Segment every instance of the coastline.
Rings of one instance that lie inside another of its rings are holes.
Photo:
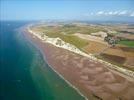
[[[39,51],[43,56],[43,58],[48,65],[51,69],[53,71],[62,79],[71,87],[76,90],[76,92],[84,98],[86,99],[84,100],[88,100],[88,98],[82,93],[81,92],[81,91],[67,80],[64,78],[64,76],[54,69],[51,65],[52,64],[48,64],[50,63],[48,62],[44,53],[42,49],[38,46],[37,45],[35,42],[38,42],[31,36],[33,35],[30,35],[28,31],[25,30],[26,27],[25,26],[22,30],[25,37],[26,39],[27,37],[27,40],[33,44]],[[41,42],[40,39],[39,41]],[[29,41],[29,39],[30,39],[30,40]],[[46,44],[47,44],[47,43],[46,42]],[[93,98],[93,100],[94,100],[94,99]]]
[[[46,56],[43,56],[51,67],[53,71],[54,70],[61,78],[62,76],[65,81],[67,78],[67,83],[70,84],[72,85],[72,87],[74,86],[79,87],[79,83],[78,85],[77,82],[73,82],[74,81],[68,78],[70,77],[72,77],[67,74],[66,75],[64,71],[64,74],[62,71],[64,70],[59,70],[59,69],[61,66],[61,64],[59,68],[57,67],[57,68],[53,66],[54,64],[52,59],[51,61],[51,57],[48,57],[50,56],[46,54],[51,51],[48,51],[55,48],[56,48],[56,50],[60,49],[59,50],[62,48],[55,47],[51,45],[51,47],[49,43],[45,43],[40,40],[34,36],[29,33],[26,34],[31,35],[30,37],[37,43],[35,44],[40,44],[40,46],[39,47],[43,54],[44,55]],[[89,92],[89,89],[85,89],[84,87],[84,89],[80,88],[80,91],[81,89],[83,94],[83,91],[87,91],[85,92],[84,92],[85,94],[88,90]],[[86,97],[88,95],[90,98],[91,94],[91,90],[89,94],[87,94],[86,93]],[[97,98],[101,97],[99,96],[98,95],[96,92],[95,95]],[[67,51],[62,49],[61,51],[63,51],[64,53],[64,51],[68,52],[69,55],[70,51]],[[110,97],[111,97],[110,95],[109,97],[105,97],[104,100]],[[76,55],[79,56],[81,55],[74,54],[75,57]],[[58,64],[55,66],[59,66]],[[75,89],[78,91],[76,87]],[[75,76],[74,80],[76,78]],[[72,84],[70,83],[73,83],[73,86]],[[109,99],[111,100],[113,98]],[[71,54],[73,54],[72,52]],[[105,67],[104,69],[106,69]],[[42,46],[43,45],[45,46]],[[132,85],[133,87],[133,84]],[[97,94],[97,96],[96,95]]]
[[[79,55],[89,58],[89,59],[95,61],[93,62],[97,62],[102,63],[102,64],[108,66],[105,68],[109,68],[109,70],[113,70],[114,72],[114,70],[120,72],[118,73],[122,73],[123,76],[123,74],[125,75],[132,78],[133,80],[134,78],[134,72],[130,70],[123,68],[120,67],[111,63],[97,58],[90,53],[90,55],[88,52],[88,54],[82,51],[75,46],[66,42],[65,43],[62,39],[58,38],[51,38],[45,35],[42,37],[41,34],[43,33],[36,33],[32,30],[29,28],[32,26],[28,26],[27,29],[27,31],[35,37],[36,37],[42,41],[40,42],[48,43],[55,46],[56,47],[58,47],[72,52]]]
[[[47,59],[46,61],[48,65],[49,65],[50,67],[59,77],[62,78],[67,84],[73,88],[83,97],[85,98],[85,100],[88,100],[88,98],[83,94],[80,91],[78,88],[77,88],[73,85],[67,80],[47,62]],[[43,56],[44,57],[44,56]],[[44,59],[45,59],[45,58]]]

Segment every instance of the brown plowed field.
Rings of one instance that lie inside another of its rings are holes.
[[[108,45],[93,41],[89,41],[89,46],[88,44],[85,48],[84,46],[84,50],[88,53],[91,53],[96,55],[96,53],[98,57],[98,54],[101,58],[105,58],[102,60],[105,60],[121,66],[123,67],[124,66],[127,68],[129,68],[133,70],[134,70],[134,48],[126,47],[127,46],[122,46],[118,45],[114,47],[109,47]]]

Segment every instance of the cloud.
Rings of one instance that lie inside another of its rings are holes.
[[[115,11],[114,10],[113,15],[118,15],[119,11]]]
[[[104,11],[101,11],[97,12],[97,15],[101,15],[104,14]]]
[[[87,13],[83,14],[83,16],[88,17],[95,15],[94,14],[92,11],[91,13]]]
[[[125,11],[102,11],[96,12],[96,15],[100,15],[113,16],[126,15],[128,14],[128,11],[124,10]]]
[[[95,15],[99,15],[106,16],[118,15],[119,12],[117,11],[98,11],[100,12],[96,12]]]
[[[119,15],[126,15],[128,12],[125,10],[126,11],[122,11],[117,14]]]
[[[121,11],[104,11],[92,12],[84,14],[84,16],[90,17],[91,16],[123,16],[134,17],[134,11],[122,10],[123,11],[119,10]]]
[[[108,16],[129,16],[133,17],[134,16],[134,12],[125,10],[121,10],[123,11],[99,11],[95,13],[95,15]]]
[[[134,17],[134,13],[133,11],[130,15],[130,17]]]
[[[109,15],[113,15],[113,12],[109,11],[111,12],[108,12]]]

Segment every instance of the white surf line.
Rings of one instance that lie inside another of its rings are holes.
[[[128,76],[133,78],[134,80],[134,72],[130,70],[129,70],[119,67],[118,66],[102,60],[100,59],[98,59],[91,54],[87,54],[83,52],[73,45],[65,42],[61,39],[59,38],[49,38],[48,36],[44,35],[44,37],[41,37],[42,34],[45,34],[43,33],[37,33],[33,32],[28,26],[28,31],[35,36],[40,39],[44,42],[50,43],[51,44],[57,47],[59,47],[70,51],[83,56],[87,57],[96,62],[98,62],[102,63],[107,66],[109,66],[105,68],[111,68],[109,69],[115,70],[124,74]]]

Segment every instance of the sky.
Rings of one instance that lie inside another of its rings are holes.
[[[109,21],[134,21],[134,8],[133,3],[134,5],[134,0],[0,0],[0,20],[39,20],[54,19],[62,20],[60,19],[67,20],[90,20]]]

